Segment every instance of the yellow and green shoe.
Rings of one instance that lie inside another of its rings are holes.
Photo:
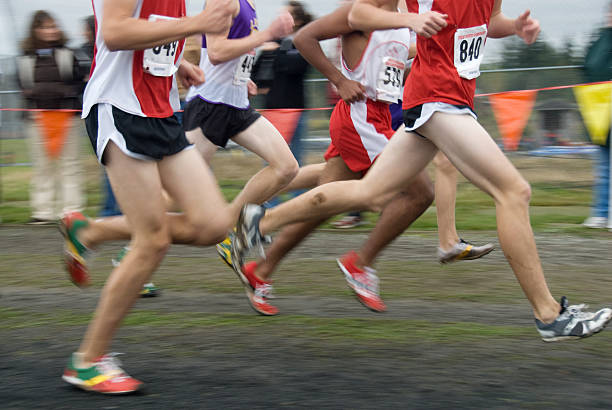
[[[63,373],[62,379],[76,387],[86,390],[104,394],[126,394],[135,392],[144,386],[142,382],[129,376],[124,370],[119,367],[120,363],[116,358],[116,354],[109,354],[102,356],[94,361],[90,367],[81,368],[76,365],[78,361],[77,354],[73,354],[70,359],[68,364]]]

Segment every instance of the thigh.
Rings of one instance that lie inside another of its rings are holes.
[[[367,187],[369,195],[378,195],[391,194],[405,189],[425,168],[437,152],[436,145],[412,132],[405,132],[403,125],[398,130],[364,177],[363,182]]]
[[[189,142],[195,145],[196,148],[206,163],[210,163],[210,162],[218,147],[209,140],[203,133],[200,128],[196,128],[193,130],[186,132],[186,136]]]
[[[481,189],[495,198],[514,183],[523,181],[522,177],[482,126],[471,115],[458,115],[436,112],[424,125],[419,128],[419,132],[431,140],[448,158],[452,163],[464,176]]]
[[[115,197],[127,219],[134,236],[145,235],[157,232],[164,227],[165,215],[165,208],[162,193],[162,187],[156,162],[132,158],[123,153],[113,142],[109,142],[105,151],[106,171],[114,192]]]
[[[350,180],[361,179],[361,173],[352,171],[340,157],[333,157],[328,160],[319,178],[319,185],[320,185],[335,181]]]
[[[181,210],[191,218],[202,220],[214,220],[226,208],[226,204],[215,178],[210,169],[194,149],[187,149],[175,155],[164,158],[158,165],[163,187],[176,202]]]
[[[296,161],[288,145],[280,133],[267,119],[262,116],[255,121],[252,125],[232,138],[233,141],[259,156],[273,166],[277,166],[287,161]]]

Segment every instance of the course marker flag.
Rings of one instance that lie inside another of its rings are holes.
[[[74,114],[70,112],[54,111],[42,111],[33,113],[37,126],[41,131],[44,142],[45,149],[49,157],[56,160],[60,155],[68,133],[72,118]]]
[[[261,110],[261,114],[269,121],[271,122],[280,133],[288,144],[290,144],[293,136],[297,127],[297,125],[303,110],[299,109],[275,109],[273,110]]]
[[[601,145],[605,145],[609,134],[612,109],[611,103],[612,83],[606,83],[600,84],[580,86],[573,88],[574,92],[579,108],[587,129],[594,144]]]
[[[491,102],[494,115],[501,133],[505,150],[511,150],[513,151],[517,149],[523,132],[530,115],[533,108],[537,91],[533,90],[523,90],[496,94],[489,96]]]

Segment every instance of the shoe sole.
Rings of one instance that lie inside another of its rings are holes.
[[[231,263],[226,259],[224,250],[222,250],[223,248],[218,245],[217,244],[216,248],[218,256],[221,258],[224,263],[232,269],[234,269],[234,267],[232,263]],[[231,249],[230,251],[230,256],[231,254]]]
[[[271,313],[260,310],[256,308],[252,301],[254,297],[254,293],[250,287],[249,285],[248,288],[245,285],[245,292],[251,308],[257,313],[262,316],[274,316],[278,315],[278,311],[277,313]]]
[[[439,263],[444,264],[446,264],[461,261],[469,260],[473,260],[481,258],[487,255],[492,252],[495,248],[496,247],[491,247],[491,248],[480,253],[475,255],[464,257],[459,258],[460,254],[445,258],[441,259],[439,259]]]
[[[604,330],[607,326],[612,320],[612,314],[601,327],[588,334],[581,336],[561,336],[550,338],[543,338],[541,339],[545,342],[552,342],[572,340],[578,340],[587,338],[599,333]]]
[[[375,309],[370,306],[363,301],[355,290],[353,286],[352,287],[348,278],[351,276],[350,274],[344,267],[340,260],[341,259],[336,259],[336,261],[340,269],[343,274],[348,288],[351,290],[355,297],[358,301],[360,303],[369,310],[376,313],[382,313],[386,311],[386,309],[383,310]]]
[[[67,383],[71,385],[76,388],[89,392],[107,395],[127,395],[136,393],[140,392],[143,388],[145,384],[140,384],[138,388],[134,390],[114,392],[101,392],[91,388],[88,386],[82,383],[80,379],[68,376],[62,375],[62,379]]]
[[[64,240],[63,249],[63,255],[62,262],[69,275],[70,281],[76,286],[80,288],[86,288],[90,286],[90,281],[89,277],[85,283],[80,283],[74,280],[72,274],[70,273],[69,266],[74,263],[83,264],[75,258],[71,252],[69,252],[66,246],[66,242],[69,241],[69,236],[65,224],[60,220],[56,225]]]

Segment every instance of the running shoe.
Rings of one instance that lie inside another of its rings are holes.
[[[595,229],[604,229],[607,227],[608,223],[608,218],[604,217],[589,217],[581,224],[585,227]]]
[[[268,303],[267,300],[272,296],[273,288],[271,282],[265,281],[257,277],[254,272],[257,266],[256,262],[249,262],[243,266],[241,270],[237,272],[238,276],[245,287],[247,298],[252,308],[258,313],[265,316],[270,316],[277,315],[279,312],[278,308]]]
[[[353,215],[347,215],[342,218],[338,220],[331,223],[334,228],[341,229],[348,229],[357,227],[365,224],[361,216]]]
[[[480,258],[488,254],[495,248],[493,244],[489,243],[481,246],[476,246],[462,239],[457,243],[448,252],[438,247],[438,259],[440,263],[444,264],[462,260],[471,260]]]
[[[230,232],[226,238],[220,243],[216,245],[217,252],[220,257],[229,267],[233,269],[232,258],[231,256],[232,252],[232,244],[234,237],[234,233]]]
[[[121,249],[113,259],[111,259],[111,263],[114,268],[118,267],[129,251],[130,250],[129,246],[125,246],[121,248]]]
[[[265,213],[265,208],[258,205],[250,204],[246,204],[242,209],[239,217],[235,235],[231,244],[231,262],[234,269],[238,274],[244,264],[244,260],[249,251],[254,248],[257,248],[262,258],[265,258],[265,252],[262,244],[270,240],[263,236],[259,230],[259,222]]]
[[[354,292],[358,300],[367,308],[375,312],[385,312],[386,306],[379,295],[379,280],[375,270],[366,266],[363,270],[354,265],[358,257],[356,252],[352,251],[339,258],[337,262],[341,270],[344,274],[348,285]]]
[[[156,297],[160,295],[161,290],[157,287],[151,282],[150,282],[143,285],[143,287],[140,292],[140,297],[143,298]],[[128,246],[124,246],[119,252],[116,257],[111,260],[113,267],[118,267],[125,256],[126,256],[130,249]]]
[[[570,305],[566,297],[561,297],[561,311],[558,317],[552,323],[546,324],[535,318],[536,326],[541,336],[543,341],[550,342],[589,337],[603,330],[612,318],[612,309],[608,308],[601,309],[596,312],[588,312],[584,311],[588,306],[583,304],[577,305]]]
[[[129,376],[124,370],[120,368],[120,363],[116,356],[116,352],[99,357],[90,367],[84,368],[77,368],[76,363],[77,359],[73,353],[61,379],[77,387],[86,390],[104,394],[126,394],[136,392],[144,386],[142,382]]]
[[[86,256],[91,252],[78,240],[77,231],[89,225],[86,217],[79,212],[69,212],[62,217],[59,223],[59,228],[64,238],[64,257],[66,268],[70,276],[71,281],[76,285],[80,287],[87,287],[90,283],[90,279],[86,262]]]
[[[161,290],[157,287],[151,282],[144,284],[143,287],[140,292],[140,297],[143,298],[147,298],[156,297],[160,295]]]

